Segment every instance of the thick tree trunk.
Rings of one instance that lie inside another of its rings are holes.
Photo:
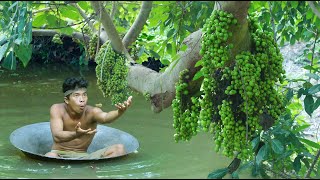
[[[153,112],[158,113],[171,105],[172,101],[175,97],[175,84],[179,79],[179,72],[187,68],[190,72],[190,76],[193,77],[200,67],[194,68],[196,62],[202,58],[199,53],[201,46],[202,31],[198,30],[187,37],[184,42],[188,47],[185,52],[178,52],[181,58],[176,62],[171,63],[164,73],[158,73],[140,65],[134,65],[130,66],[130,70],[128,76],[128,83],[131,88],[143,94],[150,94],[151,102],[151,108]],[[250,2],[246,1],[218,1],[215,9],[219,10],[220,9],[233,14],[238,21],[238,26],[231,26],[233,35],[229,42],[234,44],[234,47],[230,55],[231,60],[234,59],[235,55],[241,51],[245,50],[249,50],[251,46],[250,41],[250,36],[248,30],[248,23],[246,19]],[[200,78],[194,85],[192,89],[197,90],[200,88],[201,82]]]

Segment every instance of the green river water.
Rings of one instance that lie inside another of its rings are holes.
[[[103,103],[102,110],[107,111],[115,109],[111,104],[109,99],[104,98],[96,83],[96,76],[93,68],[87,70],[71,69],[67,67],[59,66],[43,67],[29,66],[25,69],[21,68],[16,71],[9,71],[0,69],[0,173],[0,179],[13,178],[120,178],[131,178],[135,179],[142,178],[207,178],[208,174],[214,170],[228,166],[232,160],[214,152],[214,145],[212,140],[212,136],[208,133],[201,132],[196,136],[192,138],[190,142],[175,142],[173,136],[175,132],[172,126],[172,109],[170,107],[157,114],[151,112],[150,103],[141,95],[137,94],[133,94],[133,103],[126,113],[117,120],[107,126],[119,129],[132,135],[139,140],[139,144],[138,153],[133,153],[123,157],[100,162],[93,161],[77,163],[55,162],[33,159],[24,155],[20,150],[16,148],[10,143],[9,136],[16,129],[29,124],[49,121],[49,109],[52,104],[63,102],[63,96],[61,88],[64,79],[69,76],[78,75],[84,75],[89,82],[88,95],[88,104],[93,105],[99,103]],[[248,174],[240,174],[240,178],[250,178]]]

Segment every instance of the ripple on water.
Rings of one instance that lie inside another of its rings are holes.
[[[169,158],[170,157],[166,155],[162,155],[155,158],[151,158],[148,160],[143,160],[141,161],[124,164],[116,165],[110,165],[103,167],[96,171],[96,174],[98,178],[157,178],[161,177],[161,168],[159,168],[160,163],[161,164],[166,164]]]

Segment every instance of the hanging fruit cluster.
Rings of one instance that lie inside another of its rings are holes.
[[[174,113],[174,126],[176,133],[174,136],[176,141],[183,140],[190,140],[191,136],[201,129],[206,132],[211,131],[215,144],[215,151],[221,151],[226,157],[233,157],[237,153],[239,158],[245,160],[251,158],[253,154],[250,150],[250,140],[262,131],[261,123],[266,115],[271,116],[275,121],[284,109],[282,105],[282,96],[278,93],[274,87],[275,83],[279,81],[282,83],[285,72],[282,67],[283,58],[271,33],[262,31],[253,17],[249,16],[249,29],[252,40],[253,48],[249,51],[243,51],[236,55],[234,59],[230,59],[230,51],[234,46],[227,40],[233,35],[229,29],[237,24],[237,21],[232,14],[219,10],[215,10],[205,24],[203,28],[203,33],[200,52],[202,64],[203,79],[202,86],[202,95],[198,97],[184,96],[180,95],[189,87],[186,78],[183,78],[186,72],[182,71],[180,75],[180,79],[176,87],[176,97],[173,101],[172,105]],[[192,101],[193,107],[187,103],[188,101]],[[188,126],[189,121],[196,125]],[[193,118],[191,113],[197,116]]]
[[[59,34],[55,34],[52,39],[52,42],[59,44],[63,44],[62,40],[61,39]]]
[[[175,128],[176,132],[174,136],[176,143],[180,140],[184,140],[185,141],[190,140],[192,136],[196,135],[198,131],[198,119],[200,110],[200,106],[199,102],[198,97],[194,97],[188,98],[189,96],[188,84],[191,80],[189,75],[189,71],[186,69],[182,71],[181,70],[178,83],[176,85],[176,94],[175,98],[172,103],[173,112],[174,120],[173,127]]]
[[[99,39],[98,40],[98,35],[96,34],[94,34],[93,37],[90,38],[89,43],[88,51],[86,52],[88,52],[88,56],[90,59],[94,59],[96,54],[97,43]]]
[[[126,79],[128,71],[128,67],[126,65],[126,59],[124,55],[116,53],[111,46],[109,42],[105,42],[101,47],[96,57],[95,62],[97,63],[96,70],[97,84],[102,92],[104,97],[111,97],[111,102],[113,105],[119,103],[123,103],[129,97],[130,91],[128,87],[127,79]]]

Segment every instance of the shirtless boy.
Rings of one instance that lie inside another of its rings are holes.
[[[62,87],[64,95],[64,103],[57,104],[53,104],[50,109],[50,126],[53,138],[53,143],[52,150],[44,155],[51,157],[76,158],[90,158],[113,157],[125,154],[125,147],[121,144],[116,144],[97,151],[90,154],[86,152],[96,132],[97,124],[111,123],[121,116],[131,104],[132,95],[123,103],[119,103],[115,105],[117,109],[109,112],[103,112],[100,108],[87,105],[88,98],[87,95],[87,90],[88,82],[82,78],[71,77],[66,79],[65,80]]]

